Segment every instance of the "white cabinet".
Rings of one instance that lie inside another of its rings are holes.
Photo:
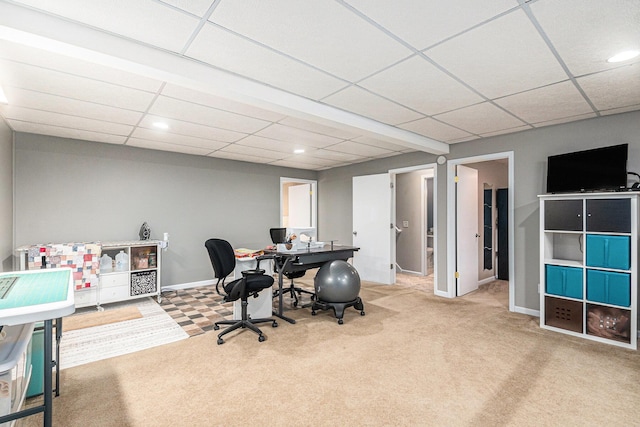
[[[583,193],[540,196],[540,324],[543,328],[622,347],[637,349],[638,314],[638,244],[639,198],[637,194],[619,193]]]
[[[70,266],[74,272],[75,294],[75,307],[83,307],[126,300],[155,295],[160,301],[161,287],[161,253],[164,242],[159,240],[68,243],[24,246],[18,249],[21,270]],[[110,268],[101,265],[101,260],[106,255],[112,259]],[[117,259],[124,262],[117,263]]]
[[[102,242],[102,256],[107,255],[112,259],[112,272],[100,273],[100,282],[96,298],[92,303],[97,305],[149,296],[160,297],[161,253],[161,241],[148,240],[144,241]],[[124,253],[126,262],[122,263],[123,268],[116,262],[117,258],[122,257]],[[77,291],[77,294],[85,291]]]

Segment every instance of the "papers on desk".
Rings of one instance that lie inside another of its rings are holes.
[[[252,258],[263,255],[265,251],[261,250],[255,250],[244,248],[236,248],[238,249],[234,249],[235,257],[238,258]]]

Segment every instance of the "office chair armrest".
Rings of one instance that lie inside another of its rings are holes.
[[[245,277],[251,275],[263,275],[265,272],[265,270],[261,269],[254,269],[250,270],[246,270],[241,272],[244,278]]]
[[[256,270],[260,270],[260,261],[267,259],[276,259],[276,255],[274,254],[263,254],[265,255],[261,255],[255,258],[257,262],[256,265]]]

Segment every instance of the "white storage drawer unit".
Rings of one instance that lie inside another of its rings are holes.
[[[21,409],[25,397],[32,371],[31,360],[31,339],[34,328],[34,323],[12,326],[4,326],[1,333],[2,339],[0,342],[0,415],[5,415],[16,412]],[[14,424],[16,422],[2,424],[3,427]]]

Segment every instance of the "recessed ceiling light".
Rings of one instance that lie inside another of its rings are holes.
[[[303,149],[295,149],[294,152],[296,154],[301,154],[305,152],[305,150]]]
[[[8,104],[8,99],[7,99],[1,86],[0,87],[0,104]]]
[[[640,51],[636,50],[631,50],[627,51],[621,52],[611,57],[607,60],[607,62],[612,63],[622,62],[636,57],[640,55]]]
[[[159,129],[165,130],[169,129],[169,127],[167,123],[163,122],[155,122],[154,121],[153,126]]]

